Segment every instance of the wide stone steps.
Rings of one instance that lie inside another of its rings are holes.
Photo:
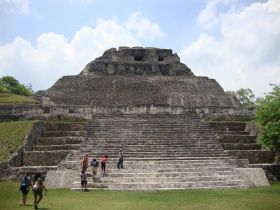
[[[235,173],[231,165],[232,161],[227,152],[223,148],[211,126],[206,122],[199,119],[198,115],[194,114],[188,115],[152,115],[128,115],[95,117],[88,125],[87,130],[87,136],[81,144],[79,151],[67,157],[68,163],[64,163],[67,168],[72,166],[77,168],[77,175],[73,188],[79,188],[80,184],[79,171],[82,167],[79,163],[86,154],[89,154],[89,163],[93,158],[99,159],[101,155],[106,154],[109,156],[109,162],[106,167],[106,176],[100,176],[100,167],[97,178],[101,182],[91,182],[91,177],[89,177],[88,186],[94,188],[102,187],[101,188],[121,190],[143,190],[166,189],[205,188],[221,188],[242,187],[247,186],[237,173]],[[121,148],[124,153],[124,169],[117,169],[118,153]],[[91,174],[91,167],[89,167],[87,173]]]

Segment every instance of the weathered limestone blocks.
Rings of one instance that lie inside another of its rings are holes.
[[[227,151],[231,156],[236,157],[242,159],[248,159],[250,164],[263,163],[272,163],[274,160],[274,155],[271,151],[261,150],[229,150]]]
[[[100,57],[91,62],[82,70],[81,74],[84,75],[169,75],[183,75],[192,77],[194,76],[190,69],[184,64],[180,63],[180,59],[178,55],[172,53],[172,50],[168,49],[146,48],[138,47],[130,48],[124,47],[120,47],[118,51],[115,47],[104,52],[103,56]]]
[[[74,131],[78,131],[85,130],[87,125],[85,121],[85,123],[78,122],[78,123],[71,122],[67,123],[63,122],[47,122],[45,126],[45,130],[48,131],[52,130],[53,131],[59,130],[60,131],[70,131],[68,130]]]
[[[246,126],[246,122],[238,122],[234,121],[230,122],[229,120],[229,122],[223,121],[215,121],[211,122],[210,120],[209,124],[210,123],[212,127],[216,130],[223,131],[244,131]]]
[[[61,160],[65,159],[69,151],[65,150],[55,151],[37,151],[25,152],[23,156],[23,165],[26,166],[55,166],[59,164]]]
[[[205,77],[195,77],[193,78],[177,76],[134,76],[125,76],[117,75],[113,76],[107,75],[97,75],[91,76],[80,75],[76,76],[71,76],[63,77],[55,83],[53,87],[44,92],[40,92],[40,96],[49,97],[51,101],[58,105],[83,105],[99,107],[134,107],[145,106],[178,107],[192,108],[201,107],[239,107],[239,104],[233,104],[229,97],[225,94],[223,90],[216,81]]]

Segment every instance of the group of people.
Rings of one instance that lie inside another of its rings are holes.
[[[102,155],[99,161],[98,161],[95,159],[91,160],[90,166],[92,166],[92,178],[94,183],[96,179],[97,170],[99,166],[99,162],[101,165],[101,176],[105,176],[106,174],[106,164],[109,163],[108,158],[108,157],[106,154]],[[81,179],[81,190],[83,191],[87,191],[87,176],[86,172],[89,165],[88,155],[87,155],[81,160],[82,169],[80,177]],[[117,165],[118,170],[119,169],[123,169],[123,152],[121,148],[119,151],[119,157]]]
[[[44,189],[46,193],[47,191],[43,183],[44,180],[41,173],[36,173],[31,181],[31,177],[29,173],[26,173],[24,177],[22,178],[19,189],[21,191],[22,195],[20,203],[20,206],[26,206],[26,204],[27,196],[30,190],[30,187],[33,191],[34,195],[34,205],[35,209],[38,209],[38,205],[42,199],[43,197],[43,191]]]

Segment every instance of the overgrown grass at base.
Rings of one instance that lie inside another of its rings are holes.
[[[0,125],[0,162],[9,159],[10,155],[15,151],[16,151],[19,146],[23,144],[24,140],[24,138],[29,132],[36,121],[13,121],[9,122],[1,122]]]
[[[1,93],[0,96],[0,105],[7,104],[33,104],[40,103],[34,99],[33,98],[19,95],[7,93]]]
[[[219,190],[190,190],[170,191],[148,192],[111,191],[101,190],[87,192],[73,191],[66,189],[50,190],[39,205],[39,209],[50,210],[186,210],[190,209],[203,210],[234,210],[238,209],[243,210],[280,210],[280,183],[272,184],[272,185],[269,187],[260,187],[243,190],[239,189]],[[23,207],[19,207],[20,194],[18,191],[18,183],[8,182],[2,182],[0,185],[0,210],[25,209],[35,209],[32,205],[33,197],[32,191],[28,196],[28,204],[31,206]]]

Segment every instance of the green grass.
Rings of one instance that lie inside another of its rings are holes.
[[[36,121],[12,121],[10,122],[4,122],[0,123],[0,162],[7,160],[10,156],[19,146],[23,144],[24,137],[28,134],[31,129],[33,125]]]
[[[190,190],[170,191],[148,192],[134,192],[112,191],[105,191],[101,190],[88,192],[72,191],[67,189],[49,190],[48,194],[43,199],[39,206],[46,210],[186,210],[191,209],[198,210],[234,210],[238,209],[243,210],[280,210],[280,183],[276,183],[269,187],[260,187],[243,190],[236,189],[226,190]],[[34,209],[32,205],[25,207],[20,207],[19,204],[20,194],[17,190],[19,184],[11,182],[0,182],[0,209],[2,210],[27,209],[25,210]],[[28,197],[28,204],[32,204],[33,196],[31,192]]]
[[[0,105],[3,104],[33,104],[40,103],[34,99],[33,98],[19,95],[12,94],[6,93],[1,93],[0,96]]]

